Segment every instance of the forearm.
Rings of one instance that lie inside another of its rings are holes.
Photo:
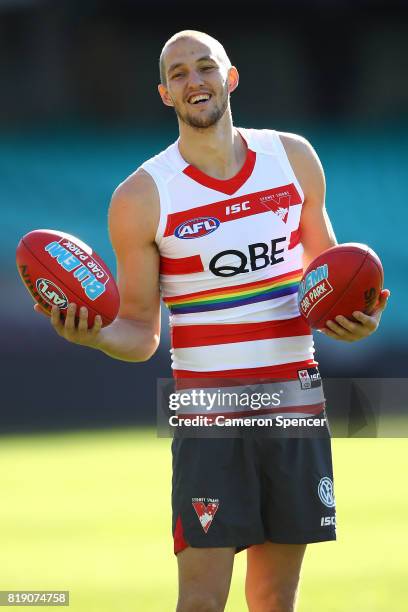
[[[309,248],[304,248],[303,256],[302,258],[303,270],[305,271],[313,260],[317,257],[324,251],[332,247],[337,245],[337,240],[333,237],[331,237],[326,240],[322,240]]]
[[[303,267],[305,271],[310,263],[324,251],[332,247],[337,245],[337,240],[332,225],[325,209],[315,211],[309,212],[309,216],[304,219],[301,231],[301,239],[304,251],[303,256]]]
[[[111,325],[102,329],[99,334],[98,342],[95,348],[103,352],[110,357],[120,360],[132,362],[139,362],[148,360],[155,352],[159,344],[159,334],[155,332],[150,324],[138,321],[118,317]]]

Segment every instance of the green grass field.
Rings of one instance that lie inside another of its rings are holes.
[[[175,559],[172,552],[170,499],[170,439],[157,439],[153,430],[125,430],[0,438],[1,499],[0,510],[0,590],[70,590],[70,609],[76,612],[169,612],[175,609],[177,576]],[[336,495],[338,508],[338,542],[309,545],[304,564],[298,612],[402,612],[408,610],[408,485],[408,439],[338,439],[333,441]],[[227,612],[245,611],[244,590],[245,552],[236,556],[233,580]]]

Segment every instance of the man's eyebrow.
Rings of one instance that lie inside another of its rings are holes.
[[[207,55],[201,57],[196,60],[198,64],[198,62],[206,61],[210,61],[216,63],[216,62],[211,56]],[[171,65],[168,69],[168,73],[184,65],[182,62],[178,62],[180,63],[175,63]]]
[[[183,63],[174,63],[176,64],[172,64],[168,69],[168,72],[170,72],[183,65]]]
[[[197,62],[204,61],[211,61],[215,63],[216,63],[216,60],[212,57],[208,55],[204,56],[203,56],[198,59]]]

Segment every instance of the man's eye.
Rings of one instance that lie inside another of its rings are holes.
[[[202,69],[202,70],[207,71],[214,69],[214,66],[204,66]]]
[[[178,78],[184,75],[181,73],[176,73],[174,74],[173,74],[171,78],[174,79],[174,78]]]

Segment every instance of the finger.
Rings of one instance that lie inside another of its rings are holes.
[[[353,322],[341,315],[335,317],[336,322],[342,327],[353,334],[359,333],[358,332],[358,330],[359,324]]]
[[[370,331],[374,331],[377,327],[378,326],[378,322],[375,317],[376,316],[370,316],[363,313],[359,311],[352,312],[352,316],[363,325],[366,329]]]
[[[38,303],[35,303],[33,306],[34,311],[41,314],[45,316],[49,316],[40,306]]]
[[[78,331],[82,334],[88,330],[88,311],[86,307],[81,307],[79,311],[79,316]]]
[[[353,333],[331,321],[330,322],[330,326],[327,327],[331,333],[330,337],[336,337],[336,339],[348,342],[352,342],[362,337],[365,335],[357,332]],[[326,322],[327,326],[329,322]]]
[[[327,327],[319,330],[322,333],[326,336],[336,340],[341,340],[341,339],[337,334],[333,332],[328,328]]]
[[[100,315],[96,315],[92,329],[93,334],[96,335],[101,330],[102,326],[102,318]]]
[[[329,321],[326,321],[326,328],[335,333],[339,336],[342,337],[346,334],[347,330],[342,327],[335,322],[331,320],[327,320]]]
[[[59,309],[57,306],[53,306],[51,310],[51,323],[53,327],[57,333],[61,333],[63,329],[63,323],[61,320],[61,314]]]
[[[70,332],[75,329],[75,322],[76,308],[77,308],[75,303],[70,303],[68,306],[65,321],[65,326],[64,326],[66,331]]]
[[[377,313],[378,312],[382,313],[385,309],[387,305],[388,300],[390,296],[390,291],[388,290],[383,290],[380,295],[377,303],[374,310],[373,314]]]

